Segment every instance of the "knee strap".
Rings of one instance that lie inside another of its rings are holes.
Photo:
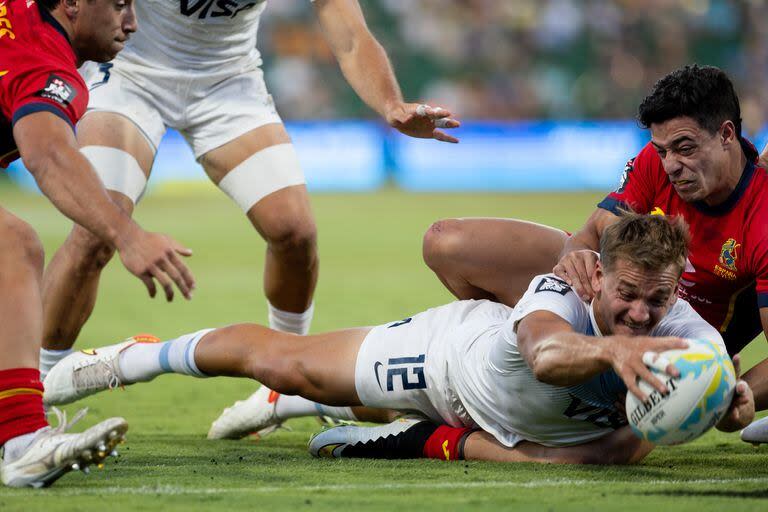
[[[305,179],[294,148],[292,144],[287,143],[273,146],[264,149],[251,156],[230,171],[218,184],[219,188],[223,191],[246,213],[257,203],[266,196],[278,190],[291,186],[305,184]]]
[[[81,153],[90,161],[107,190],[117,191],[130,198],[135,205],[143,194],[147,184],[147,180],[136,159],[130,154],[122,150],[106,146],[85,146],[80,149]]]

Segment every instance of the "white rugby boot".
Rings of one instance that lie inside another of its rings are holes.
[[[768,443],[768,417],[766,417],[755,421],[741,431],[740,436],[742,441],[756,445]]]
[[[107,456],[118,456],[115,447],[124,440],[128,425],[124,418],[116,417],[105,420],[81,433],[66,433],[66,431],[86,413],[86,409],[81,410],[70,423],[66,423],[66,414],[53,407],[60,424],[55,428],[50,428],[40,432],[21,456],[0,466],[0,474],[3,484],[10,487],[47,487],[70,470],[80,470],[89,473],[88,465],[94,464],[101,468]]]
[[[398,459],[417,458],[421,457],[424,441],[436,428],[435,424],[423,417],[416,415],[409,415],[395,420],[388,424],[373,426],[364,426],[348,425],[335,427],[324,430],[312,436],[308,445],[308,450],[313,457],[333,458],[365,458]]]
[[[245,400],[235,402],[232,406],[225,409],[219,417],[212,424],[208,433],[208,439],[240,439],[254,433],[259,439],[273,432],[282,426],[282,421],[276,417],[276,405],[280,394],[262,385],[258,390]]]
[[[124,386],[124,380],[119,368],[119,359],[121,352],[137,343],[155,342],[160,340],[150,335],[136,335],[121,343],[109,346],[75,352],[58,362],[50,371],[43,382],[44,388],[43,402],[47,405],[58,405],[67,404],[104,390],[113,389]]]

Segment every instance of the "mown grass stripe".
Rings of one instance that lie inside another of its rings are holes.
[[[53,494],[61,496],[129,494],[130,495],[181,495],[234,494],[238,493],[255,494],[287,492],[342,491],[354,491],[444,489],[513,488],[572,487],[590,485],[630,485],[638,488],[647,487],[695,485],[768,484],[768,478],[734,478],[730,479],[658,479],[645,481],[631,480],[557,479],[548,479],[525,482],[496,481],[474,482],[425,482],[403,483],[376,483],[340,485],[269,486],[237,487],[213,487],[209,488],[172,486],[173,485],[132,487],[126,486],[114,486],[77,489],[54,489],[39,491],[31,491],[16,489],[4,489],[0,494],[6,496],[32,496],[36,494],[43,496]]]

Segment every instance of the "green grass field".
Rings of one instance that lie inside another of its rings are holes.
[[[448,463],[433,460],[383,461],[313,460],[306,451],[306,441],[318,427],[313,420],[293,420],[292,431],[280,431],[260,442],[211,442],[204,439],[210,423],[227,406],[255,390],[254,382],[220,378],[204,380],[165,375],[154,382],[96,396],[68,408],[71,413],[86,405],[91,413],[76,430],[112,415],[126,416],[130,424],[129,439],[119,458],[89,475],[69,474],[50,489],[37,491],[0,488],[0,511],[127,510],[440,510],[472,509],[600,510],[753,511],[768,507],[768,453],[739,442],[737,436],[713,432],[686,446],[658,449],[636,467],[564,467],[526,464]],[[313,332],[386,322],[452,300],[421,260],[421,235],[431,222],[445,216],[512,216],[576,230],[592,210],[600,194],[459,195],[415,195],[389,190],[369,195],[317,195],[313,198],[320,234],[321,271]],[[95,314],[81,336],[79,348],[110,344],[141,331],[169,337],[202,328],[243,321],[266,321],[266,305],[260,288],[264,246],[236,207],[217,192],[151,194],[141,206],[138,217],[146,228],[171,233],[196,251],[190,263],[199,283],[195,298],[189,303],[148,299],[142,284],[113,262],[106,273]],[[70,224],[42,199],[0,187],[0,203],[38,228],[50,256],[67,234]],[[746,349],[745,367],[768,354],[763,338]]]

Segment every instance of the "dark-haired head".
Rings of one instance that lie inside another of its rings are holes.
[[[741,122],[739,101],[729,77],[721,70],[710,66],[688,65],[673,72],[660,79],[639,107],[639,121],[645,127],[650,129],[652,145],[660,158],[665,172],[678,195],[686,202],[703,202],[710,206],[721,204],[729,198],[738,185],[745,168],[745,164],[755,157],[747,152],[741,134]]]
[[[697,121],[699,125],[711,134],[716,133],[724,122],[730,120],[735,127],[737,136],[741,138],[741,115],[739,101],[731,81],[723,71],[713,66],[701,66],[694,64],[677,69],[657,81],[651,92],[639,106],[638,119],[643,128],[650,128],[652,124],[658,124],[679,117],[689,117]]]

